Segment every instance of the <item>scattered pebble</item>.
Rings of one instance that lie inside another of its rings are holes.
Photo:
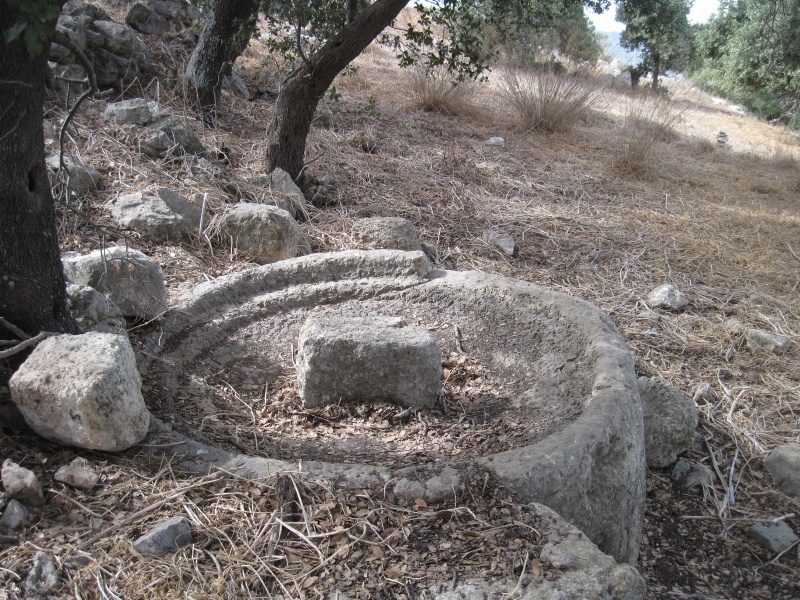
[[[15,532],[19,530],[27,524],[31,517],[31,513],[26,506],[17,500],[13,499],[8,502],[0,520],[0,530]]]
[[[788,495],[800,497],[800,444],[784,444],[773,449],[765,460],[765,466],[772,476],[781,491]]]
[[[788,524],[783,521],[773,523],[757,523],[751,526],[748,530],[748,535],[760,545],[775,553],[782,553],[800,540]]]
[[[511,235],[488,229],[483,231],[482,236],[482,240],[497,248],[507,256],[513,256],[516,251],[515,240]]]
[[[4,488],[9,498],[17,499],[21,502],[34,506],[44,506],[45,500],[41,485],[36,476],[32,471],[20,466],[9,459],[3,463],[2,472],[2,480]]]
[[[90,491],[96,486],[99,481],[99,476],[96,472],[83,458],[77,457],[68,465],[61,466],[54,475],[54,480],[69,486],[86,491]]]
[[[47,595],[58,588],[60,584],[57,574],[58,569],[54,560],[46,553],[39,551],[34,555],[31,568],[25,582],[26,591],[30,594]]]
[[[187,519],[183,517],[176,517],[161,523],[133,542],[133,546],[140,554],[153,555],[160,555],[175,550],[180,547],[191,544],[193,540],[190,525]]]
[[[654,308],[660,308],[672,310],[678,310],[686,306],[687,302],[683,294],[674,286],[670,284],[664,284],[651,291],[647,298],[647,304]]]
[[[485,143],[488,145],[499,146],[503,146],[505,142],[504,138],[499,136],[493,136],[488,139]]]

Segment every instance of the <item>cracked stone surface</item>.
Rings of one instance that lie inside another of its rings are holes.
[[[641,405],[631,352],[608,316],[592,304],[518,280],[477,272],[434,271],[422,252],[383,250],[318,254],[267,265],[202,284],[173,307],[160,332],[152,337],[139,363],[163,390],[160,401],[171,402],[179,396],[186,377],[213,366],[235,372],[251,368],[264,380],[295,369],[289,348],[296,345],[300,330],[308,317],[399,316],[413,324],[447,323],[461,333],[457,344],[468,354],[478,357],[509,389],[504,409],[528,421],[547,421],[536,437],[526,438],[526,445],[464,461],[442,461],[399,469],[364,463],[313,461],[301,456],[282,459],[233,453],[187,438],[154,420],[149,443],[155,451],[166,446],[182,467],[202,473],[213,467],[256,478],[299,466],[312,478],[338,481],[351,486],[373,486],[398,493],[403,489],[432,503],[450,497],[464,485],[464,473],[471,469],[489,471],[521,501],[545,504],[582,531],[602,551],[620,561],[635,564],[641,534],[644,499],[644,440]],[[437,331],[440,347],[455,342]]]

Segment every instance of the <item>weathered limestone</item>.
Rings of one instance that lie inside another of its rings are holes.
[[[789,495],[800,497],[800,444],[787,444],[774,448],[770,453],[765,460],[765,465],[781,491]]]
[[[170,156],[180,156],[185,154],[204,155],[206,150],[198,136],[181,121],[177,118],[169,117],[150,125],[144,135],[139,141],[139,151],[152,158],[158,159]]]
[[[670,284],[664,284],[651,291],[647,298],[647,303],[654,308],[661,308],[671,310],[678,310],[686,306],[687,302],[683,294],[674,286]]]
[[[92,287],[79,284],[67,283],[67,303],[70,314],[75,320],[83,332],[94,331],[125,334],[125,322],[121,311],[108,297]]]
[[[208,214],[179,194],[167,188],[158,188],[155,197],[138,192],[118,196],[105,205],[120,226],[141,231],[156,241],[176,241],[185,236],[190,236],[198,233],[201,221],[207,224],[209,220]]]
[[[647,464],[651,467],[658,468],[667,467],[677,460],[678,455],[686,451],[691,447],[698,422],[698,414],[694,402],[689,396],[673,386],[662,377],[640,377],[639,382],[639,392],[642,400]]]
[[[300,239],[300,232],[297,223],[288,212],[274,206],[249,203],[242,203],[231,206],[225,213],[221,222],[221,230],[226,240],[232,238],[234,247],[240,252],[257,263],[264,264],[280,261],[297,256]]]
[[[119,335],[99,333],[87,333],[80,335],[62,335],[49,338],[41,342],[11,378],[9,384],[12,399],[20,410],[29,426],[42,437],[63,444],[95,450],[116,452],[124,450],[141,441],[147,433],[150,417],[141,394],[141,381],[132,348],[127,338]]]
[[[175,517],[159,524],[133,542],[134,549],[141,554],[156,556],[170,552],[192,543],[193,539],[189,522],[185,517]]]
[[[53,477],[55,481],[79,489],[86,491],[92,490],[99,483],[99,476],[95,470],[89,465],[85,459],[77,457],[70,464],[61,466],[55,473]]]
[[[153,100],[146,100],[142,98],[134,98],[108,104],[103,112],[103,116],[107,119],[117,124],[133,124],[141,126],[146,126],[169,114],[169,109],[165,106]]]
[[[113,247],[94,251],[87,255],[81,255],[77,253],[65,253],[62,258],[65,277],[68,282],[89,286],[105,294],[120,310],[124,316],[150,320],[164,313],[167,309],[165,284],[162,269],[156,261],[137,250],[120,247]]]
[[[432,408],[437,400],[441,381],[441,353],[432,334],[423,328],[409,327],[403,319],[394,317],[366,317],[362,318],[313,318],[308,320],[300,331],[298,361],[298,373],[300,394],[305,406],[318,406],[335,402],[339,399],[347,401],[390,400],[406,407]]]
[[[41,484],[33,472],[21,466],[7,458],[2,465],[2,479],[3,487],[8,497],[32,506],[44,506],[45,501]]]
[[[509,234],[493,230],[487,229],[482,232],[482,240],[498,249],[504,254],[509,257],[514,256],[516,249],[515,239]]]
[[[754,523],[748,530],[748,535],[759,544],[774,553],[778,553],[783,552],[791,547],[800,540],[789,525],[783,521],[779,521],[774,523]]]
[[[526,445],[467,461],[443,461],[405,470],[366,464],[340,464],[302,459],[303,471],[310,477],[390,490],[409,482],[421,484],[404,488],[429,502],[444,500],[459,492],[459,478],[450,476],[469,467],[489,470],[499,483],[523,501],[545,503],[583,531],[600,549],[619,560],[636,562],[644,507],[645,461],[642,412],[632,353],[611,320],[593,305],[525,282],[478,272],[464,273],[432,270],[423,253],[382,250],[317,254],[267,265],[205,283],[181,299],[147,349],[161,359],[147,361],[148,372],[168,390],[179,391],[181,378],[192,373],[207,354],[229,345],[258,349],[258,361],[271,369],[294,369],[285,351],[309,316],[343,318],[392,314],[414,322],[458,325],[464,349],[509,383],[509,409],[520,410],[520,420],[541,418],[552,424],[559,407],[570,406],[570,413]],[[261,477],[293,464],[276,459],[233,454],[188,443],[168,447],[182,468],[205,471],[213,465],[249,477]],[[215,360],[223,367],[234,368],[243,355],[231,351],[227,359],[218,354]],[[170,444],[170,433],[159,434],[159,443]]]
[[[408,219],[397,217],[369,217],[354,221],[352,228],[352,235],[355,242],[370,249],[393,249],[409,251],[418,251],[422,249],[418,231]]]

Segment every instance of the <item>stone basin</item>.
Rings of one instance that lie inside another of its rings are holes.
[[[460,492],[468,472],[487,471],[521,501],[545,504],[584,532],[602,551],[621,561],[635,564],[642,528],[645,468],[642,415],[633,358],[625,340],[605,313],[590,303],[519,280],[478,272],[455,272],[432,269],[424,253],[381,250],[318,254],[267,265],[199,285],[172,308],[161,331],[151,336],[139,364],[162,390],[161,403],[177,397],[188,376],[202,377],[210,368],[258,372],[266,380],[293,369],[292,354],[300,329],[309,316],[335,317],[398,316],[417,324],[448,324],[435,331],[443,355],[457,351],[477,358],[503,387],[502,403],[493,407],[491,418],[513,418],[529,429],[522,445],[492,454],[399,467],[379,466],[379,461],[333,462],[298,455],[289,459],[233,453],[180,436],[156,421],[149,445],[169,449],[182,467],[202,471],[214,466],[248,477],[261,477],[286,469],[300,469],[313,478],[341,481],[353,486],[371,486],[435,503]]]

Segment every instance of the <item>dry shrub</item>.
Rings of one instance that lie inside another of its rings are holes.
[[[681,118],[682,110],[665,96],[656,94],[649,94],[645,96],[633,97],[628,98],[623,126],[620,133],[620,142],[617,146],[618,153],[613,160],[614,168],[624,174],[641,174],[647,171],[652,162],[654,151],[658,144],[674,141],[678,136],[673,128]]]
[[[474,82],[467,80],[454,83],[452,74],[444,67],[436,67],[430,70],[420,67],[413,70],[412,77],[411,90],[417,106],[425,111],[434,112],[450,116],[469,114],[474,110],[472,103],[477,87]]]
[[[577,122],[585,118],[592,107],[596,105],[605,92],[579,73],[560,73],[549,67],[536,72],[517,69],[507,71],[501,81],[501,91],[507,103],[516,114],[520,127],[529,130],[537,129],[554,132],[565,132],[571,130]]]

